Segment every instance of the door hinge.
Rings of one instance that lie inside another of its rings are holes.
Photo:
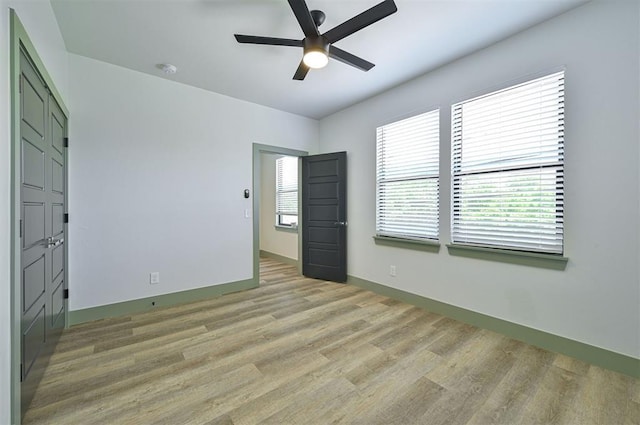
[[[19,79],[19,93],[22,93],[23,89],[23,78],[22,74],[20,74]]]
[[[64,289],[63,294],[63,298],[65,299],[69,299],[69,289]]]
[[[68,223],[69,221],[69,215],[68,213],[64,213],[63,218],[63,223]]]
[[[63,146],[66,148],[70,147],[69,146],[69,139],[68,137],[64,137],[63,140]]]
[[[19,226],[19,238],[22,238],[22,234],[23,230],[22,231],[23,223],[22,219],[20,219]]]

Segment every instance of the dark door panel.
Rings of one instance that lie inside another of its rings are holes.
[[[346,266],[346,227],[347,219],[346,196],[346,152],[326,154],[302,157],[302,232],[303,275],[309,277],[340,282],[345,282],[347,277]]]
[[[22,229],[21,236],[21,281],[20,285],[21,303],[21,395],[22,413],[26,410],[41,379],[51,354],[65,324],[65,311],[64,292],[66,279],[65,260],[65,227],[63,222],[65,209],[66,169],[66,158],[64,149],[67,121],[33,63],[23,50],[20,56],[20,148],[20,169],[21,183],[20,196]]]

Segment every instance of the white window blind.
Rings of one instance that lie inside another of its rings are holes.
[[[297,223],[298,207],[298,158],[286,156],[276,159],[276,214],[277,220],[276,224],[281,225],[292,225]]]
[[[377,142],[376,231],[377,235],[414,239],[438,239],[439,224],[439,109],[377,128]]]
[[[560,72],[481,97],[452,105],[452,158],[453,198],[452,239],[454,243],[460,243],[519,250],[563,254],[564,190],[563,170],[564,158],[564,72]]]

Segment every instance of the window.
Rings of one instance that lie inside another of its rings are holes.
[[[298,158],[294,157],[284,156],[276,160],[276,225],[281,226],[296,227],[298,222]]]
[[[560,72],[484,96],[452,105],[452,167],[453,193],[452,242],[458,243],[518,250],[559,254],[563,254],[564,80],[564,72]]]
[[[439,213],[439,109],[396,122],[377,128],[376,232],[378,236],[386,236],[413,239],[438,239]]]

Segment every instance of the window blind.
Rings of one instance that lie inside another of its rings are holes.
[[[452,242],[529,251],[563,254],[564,192],[564,72],[559,72],[484,96],[452,105],[452,167],[453,197]]]
[[[377,138],[376,235],[415,239],[438,239],[439,224],[439,109],[377,128]]]
[[[298,158],[286,156],[276,159],[276,215],[285,215],[298,216]]]

